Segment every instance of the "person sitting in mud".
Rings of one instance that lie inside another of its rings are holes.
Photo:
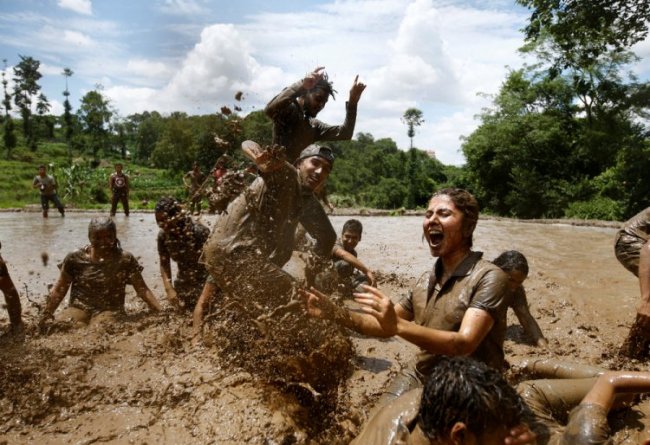
[[[184,212],[179,202],[171,197],[163,197],[157,203],[155,209],[155,220],[160,229],[157,238],[157,247],[163,284],[168,300],[176,308],[181,308],[180,300],[186,310],[193,310],[202,288],[208,275],[204,265],[198,263],[204,244],[208,238],[210,233],[209,229],[202,224],[193,221],[191,217]],[[176,262],[178,268],[176,279],[172,285],[171,260]]]
[[[309,313],[313,316],[331,319],[362,334],[386,338],[397,335],[421,348],[416,360],[395,379],[378,404],[385,403],[412,388],[422,386],[435,365],[437,355],[468,355],[483,361],[497,370],[502,370],[505,364],[503,346],[506,328],[507,296],[507,275],[490,261],[482,260],[482,253],[471,250],[473,233],[479,217],[478,203],[472,194],[462,189],[448,188],[435,192],[429,203],[423,223],[424,238],[428,244],[432,256],[438,258],[432,271],[423,274],[412,291],[395,305],[390,298],[377,288],[363,285],[365,292],[355,294],[355,300],[361,304],[361,312],[344,309],[336,305],[325,295],[315,289],[304,291]]]
[[[500,267],[508,276],[508,289],[510,293],[509,301],[509,305],[514,311],[526,335],[539,347],[546,347],[548,343],[535,319],[531,315],[523,283],[527,278],[529,270],[528,263],[525,256],[517,251],[505,251],[492,261],[496,265]]]
[[[353,136],[357,111],[357,106],[366,85],[358,81],[358,76],[354,79],[346,106],[346,116],[342,125],[331,126],[316,119],[317,114],[324,108],[330,96],[334,97],[335,91],[323,67],[317,67],[303,78],[283,90],[266,105],[265,112],[273,123],[272,143],[286,147],[287,161],[291,163],[295,162],[304,148],[318,141],[350,140]],[[321,257],[328,257],[336,239],[336,234],[323,208],[315,196],[305,202],[300,222],[313,236],[321,241],[322,245],[317,252]],[[291,257],[292,251],[287,249],[295,233],[285,235],[282,249],[277,250],[273,255],[275,264],[285,264]],[[315,262],[314,267],[318,268],[319,264]]]
[[[57,320],[67,320],[86,325],[91,321],[113,319],[115,315],[124,313],[125,297],[125,288],[128,283],[133,286],[138,297],[144,301],[152,311],[160,311],[161,307],[141,275],[142,267],[131,253],[123,251],[117,238],[115,222],[110,218],[92,218],[88,227],[89,245],[66,255],[60,266],[60,277],[52,288],[46,302],[39,324],[44,326],[51,318],[71,287],[69,306],[57,316]]]
[[[110,175],[109,182],[109,188],[112,193],[110,214],[112,217],[116,215],[117,206],[121,201],[125,216],[129,216],[129,194],[130,190],[129,177],[123,171],[123,164],[118,162],[114,166],[115,171]]]
[[[523,363],[527,371],[548,379],[524,381],[514,390],[499,373],[479,362],[466,357],[441,357],[423,390],[415,389],[406,393],[389,405],[384,406],[366,425],[351,445],[426,444],[546,444],[571,445],[608,443],[611,435],[607,417],[612,407],[617,407],[632,394],[650,392],[650,372],[608,371],[590,366],[568,363],[554,359],[536,360]],[[553,417],[553,413],[570,412],[565,427]],[[650,441],[647,437],[641,443],[648,445]]]
[[[332,258],[335,274],[335,278],[326,272],[319,277],[319,280],[330,279],[336,280],[341,294],[346,297],[351,297],[353,292],[363,292],[362,284],[376,285],[376,281],[372,272],[358,257],[355,248],[361,240],[363,228],[361,222],[355,219],[350,219],[344,223],[340,237],[335,244],[332,253]],[[330,286],[324,286],[325,289]]]
[[[57,184],[55,178],[47,174],[46,165],[42,164],[38,167],[38,174],[34,178],[32,186],[34,188],[38,188],[40,192],[41,205],[42,209],[42,216],[46,219],[48,216],[50,200],[58,210],[63,218],[65,215],[65,210],[57,194]]]
[[[650,206],[628,220],[617,233],[614,247],[616,258],[626,269],[639,278],[641,300],[638,307],[635,321],[631,327],[627,337],[620,349],[619,354],[631,358],[642,359],[650,357]]]
[[[197,215],[201,213],[201,204],[203,196],[202,197],[201,189],[205,180],[205,176],[201,170],[199,164],[195,161],[192,166],[192,170],[188,171],[183,177],[183,181],[185,186],[188,191],[188,198],[190,202],[190,213]]]
[[[10,323],[10,332],[16,334],[21,333],[24,329],[21,314],[21,304],[19,295],[10,276],[8,269],[1,255],[0,256],[0,289],[3,293],[5,300]]]
[[[203,314],[215,290],[219,288],[227,294],[236,298],[250,309],[254,309],[256,305],[262,307],[276,307],[287,303],[291,300],[296,284],[295,279],[281,268],[284,264],[274,263],[270,257],[284,239],[283,235],[288,232],[294,234],[304,202],[313,197],[313,191],[325,181],[333,167],[334,157],[331,149],[326,146],[311,145],[302,151],[294,167],[281,157],[275,158],[269,150],[264,150],[254,141],[244,141],[241,147],[247,157],[254,161],[260,171],[260,176],[229,205],[227,213],[218,219],[204,249],[201,259],[211,275],[194,311],[194,334],[196,342],[202,331]],[[289,247],[293,249],[293,239]]]

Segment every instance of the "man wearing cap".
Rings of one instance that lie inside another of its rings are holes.
[[[265,112],[273,120],[273,143],[284,146],[287,151],[287,160],[292,163],[296,160],[303,149],[317,141],[349,140],[353,137],[357,111],[357,105],[366,86],[355,78],[346,103],[346,116],[343,124],[334,126],[326,124],[315,118],[318,113],[323,109],[330,96],[334,97],[335,91],[323,67],[317,67],[303,79],[298,81],[286,88],[266,105]],[[324,251],[316,250],[317,254],[323,258],[328,258],[337,236],[318,199],[314,197],[306,202],[300,222],[312,236],[322,240]],[[291,250],[277,250],[273,255],[274,262],[284,264],[291,257]],[[295,234],[286,234],[287,240]]]
[[[289,249],[293,249],[293,239],[286,241],[286,233],[294,234],[306,201],[314,198],[314,192],[328,177],[333,165],[334,157],[331,149],[325,146],[311,145],[302,151],[293,165],[265,150],[253,141],[246,141],[241,145],[245,155],[257,165],[261,175],[229,205],[227,212],[218,219],[211,235],[205,245],[200,261],[204,263],[210,275],[194,311],[194,328],[195,340],[200,337],[203,315],[215,290],[219,288],[247,309],[247,313],[261,308],[270,309],[287,303],[292,299],[296,280],[281,268],[284,264],[275,263],[270,256],[284,242],[290,242]],[[317,245],[323,241],[316,238]]]

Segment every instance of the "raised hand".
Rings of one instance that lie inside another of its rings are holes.
[[[303,80],[303,89],[310,90],[316,86],[319,81],[323,78],[325,72],[324,71],[325,67],[319,66],[314,69],[311,73],[307,73]]]
[[[366,89],[366,84],[358,82],[358,74],[354,80],[353,84],[350,90],[349,102],[353,104],[357,104],[360,99],[362,92]]]

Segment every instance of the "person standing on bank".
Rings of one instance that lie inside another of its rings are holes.
[[[40,189],[40,195],[43,218],[48,218],[49,202],[51,201],[58,210],[62,217],[66,216],[63,204],[60,201],[57,194],[57,184],[55,179],[47,173],[46,165],[42,164],[38,167],[38,175],[34,178],[32,187]]]
[[[110,217],[116,216],[116,213],[118,202],[122,203],[125,216],[129,216],[129,204],[128,199],[130,188],[128,175],[123,173],[123,165],[119,162],[114,165],[115,170],[111,175],[109,179],[109,187],[112,193]]]
[[[356,119],[358,103],[366,85],[358,81],[358,76],[354,79],[346,106],[346,116],[342,125],[329,125],[315,118],[324,107],[330,96],[334,97],[335,91],[323,67],[317,67],[303,78],[286,88],[266,105],[265,112],[273,121],[273,143],[286,147],[286,155],[288,163],[294,163],[304,148],[318,141],[350,140],[353,136]],[[323,241],[322,248],[315,251],[321,258],[328,258],[337,236],[318,199],[315,195],[304,206],[300,222],[312,236]],[[275,252],[273,256],[275,264],[284,264],[290,257],[292,252],[287,250],[287,246],[291,245],[290,239],[294,237],[294,232],[285,235],[284,248]]]

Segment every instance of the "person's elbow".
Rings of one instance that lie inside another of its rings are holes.
[[[469,356],[475,352],[478,346],[478,342],[476,342],[473,338],[465,336],[461,334],[454,335],[449,343],[450,355],[455,356]]]

